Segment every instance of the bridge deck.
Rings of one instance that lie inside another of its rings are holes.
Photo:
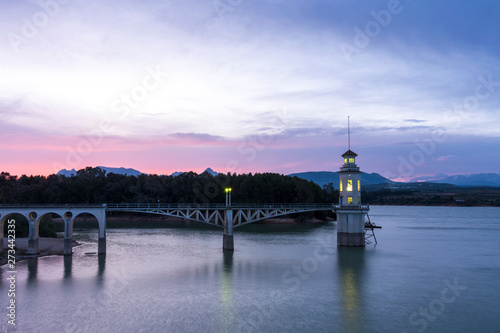
[[[207,209],[211,210],[220,209],[231,209],[235,210],[242,209],[300,209],[323,210],[331,210],[334,206],[331,204],[301,203],[272,203],[274,204],[260,203],[244,203],[232,204],[231,206],[227,206],[224,204],[215,204],[211,203],[207,204],[175,203],[123,203],[119,204],[106,204],[106,210],[111,211],[124,211],[130,209]]]
[[[86,213],[94,215],[97,219],[99,224],[99,254],[105,253],[106,231],[106,212],[128,212],[163,215],[205,223],[224,228],[223,239],[223,249],[233,250],[233,229],[251,223],[271,218],[293,214],[317,211],[334,211],[343,213],[350,210],[358,210],[366,213],[369,209],[369,205],[362,205],[344,206],[325,203],[239,203],[228,205],[221,203],[208,203],[204,204],[186,203],[116,203],[114,204],[62,204],[42,205],[38,204],[24,205],[0,205],[0,219],[2,230],[4,222],[8,216],[14,213],[19,213],[25,216],[29,223],[29,237],[30,246],[27,252],[35,254],[38,250],[38,229],[41,219],[48,214],[57,214],[63,218],[65,227],[65,254],[71,254],[71,245],[73,222],[78,215]],[[369,228],[372,232],[374,228]]]
[[[130,212],[145,213],[163,215],[192,220],[217,226],[227,228],[228,224],[227,219],[231,220],[230,225],[237,227],[269,218],[298,213],[323,210],[332,210],[333,206],[329,204],[299,203],[291,204],[286,203],[280,204],[258,204],[254,203],[246,204],[234,204],[230,206],[223,204],[200,204],[154,203],[138,204],[123,203],[121,204],[108,204],[105,210],[113,212]]]

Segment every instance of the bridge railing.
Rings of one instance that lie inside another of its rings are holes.
[[[0,208],[30,208],[34,209],[39,208],[64,208],[68,209],[75,208],[104,208],[109,211],[120,210],[130,210],[137,209],[141,210],[146,209],[207,209],[211,210],[222,209],[227,209],[226,205],[222,203],[209,203],[205,204],[183,203],[117,203],[113,204],[16,204],[0,205]],[[237,203],[231,205],[230,208],[235,209],[300,209],[323,210],[333,209],[335,205],[320,203]]]
[[[31,208],[35,209],[36,208],[65,208],[69,209],[74,208],[102,208],[106,207],[106,204],[0,204],[0,208]]]
[[[158,209],[160,210],[165,209],[210,209],[208,210],[224,209],[229,208],[224,204],[201,204],[179,203],[122,203],[118,204],[107,204],[107,210],[113,211],[118,210],[129,210]],[[319,209],[333,209],[333,204],[301,204],[299,203],[295,204],[285,203],[281,204],[277,203],[270,204],[264,203],[237,203],[230,206],[231,209],[312,209],[310,210]]]
[[[333,208],[337,210],[361,210],[359,209],[365,210],[369,210],[369,206],[368,204],[358,205],[342,205],[336,204],[338,205],[333,205]]]
[[[122,203],[118,204],[107,204],[107,210],[116,210],[139,209],[192,209],[220,209],[225,208],[225,204],[196,204],[174,203]]]

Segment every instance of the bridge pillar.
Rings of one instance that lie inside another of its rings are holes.
[[[225,223],[223,235],[223,250],[233,251],[234,249],[233,225],[234,224],[233,219],[233,210],[231,209],[227,209],[226,212],[225,219]]]
[[[106,238],[104,237],[99,237],[98,244],[98,254],[106,254]]]
[[[98,217],[99,227],[98,251],[98,254],[106,254],[106,205],[103,205],[104,208],[103,208]]]
[[[28,239],[28,249],[27,253],[30,254],[38,254],[39,252],[39,238],[35,238],[37,239]]]
[[[8,249],[8,242],[6,243],[4,243],[4,224],[6,220],[6,218],[2,216],[1,212],[0,214],[0,235],[1,243],[0,250],[0,254],[3,254],[4,249]],[[7,238],[8,241],[8,232],[6,236]]]
[[[64,241],[64,256],[71,256],[72,254],[72,238],[65,238]]]
[[[39,238],[38,229],[39,225],[37,222],[37,218],[36,220],[37,214],[33,212],[32,211],[27,217],[29,224],[28,246],[28,250],[27,253],[30,254],[38,254],[39,252]]]
[[[28,249],[27,253],[30,254],[38,254],[39,252],[39,238],[35,238],[37,239],[29,239],[28,242]]]
[[[72,226],[74,218],[72,215],[69,219],[66,215],[66,213],[63,217],[65,229],[64,236],[64,255],[67,256],[71,256],[72,254]]]

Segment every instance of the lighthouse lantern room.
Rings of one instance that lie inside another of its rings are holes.
[[[355,164],[355,159],[358,155],[349,149],[349,150],[342,155],[344,159],[344,165],[340,169],[339,174],[340,182],[339,186],[340,190],[340,200],[339,204],[342,206],[351,206],[349,207],[358,206],[361,204],[361,173],[358,166]]]

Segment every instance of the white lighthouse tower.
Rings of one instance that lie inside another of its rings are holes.
[[[339,204],[335,206],[335,211],[337,215],[337,246],[365,247],[365,217],[369,210],[369,205],[361,205],[361,172],[356,164],[355,160],[358,155],[350,149],[350,129],[348,124],[348,133],[349,139],[348,150],[342,156],[344,159],[344,164],[340,169],[339,174],[340,182],[339,186],[340,192]]]

